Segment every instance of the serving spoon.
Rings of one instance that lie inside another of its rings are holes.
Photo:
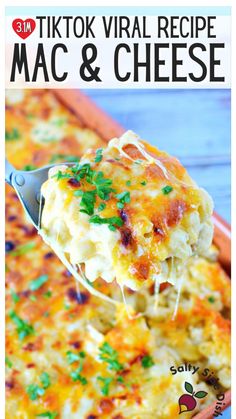
[[[25,210],[27,215],[29,219],[36,228],[39,229],[41,221],[40,216],[43,205],[43,198],[41,195],[41,187],[44,182],[48,179],[48,172],[51,167],[59,165],[58,163],[45,166],[42,168],[31,171],[23,171],[17,170],[5,159],[5,180],[8,184],[12,186],[17,194],[22,205]],[[65,165],[73,165],[76,163],[59,163]]]
[[[41,224],[41,214],[44,203],[44,199],[41,194],[41,186],[48,178],[48,172],[51,167],[58,166],[58,163],[49,165],[45,166],[42,168],[31,171],[23,171],[17,170],[5,159],[5,181],[14,188],[25,211],[30,221],[35,226],[36,230],[40,230]],[[78,272],[74,271],[74,277],[91,293],[113,304],[117,304],[119,303],[92,287],[87,280],[84,280]],[[65,256],[57,253],[53,247],[52,248],[55,252],[61,261],[71,273],[72,266]],[[77,163],[75,162],[66,163],[59,163],[61,165],[73,166]],[[80,298],[79,290],[78,292],[79,298]]]

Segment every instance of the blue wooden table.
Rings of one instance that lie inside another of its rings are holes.
[[[142,137],[160,148],[178,157],[194,179],[212,195],[215,205],[215,209],[226,221],[230,222],[230,137],[231,133],[230,126],[230,90],[192,90],[172,89],[170,90],[86,90],[86,94],[125,128],[133,130]],[[231,419],[231,409],[227,409],[221,417],[225,419]]]
[[[230,222],[230,90],[214,90],[210,89],[204,90],[179,89],[159,90],[120,90],[86,90],[86,94],[90,96],[96,103],[127,129],[132,129],[142,137],[160,148],[178,157],[194,179],[211,194],[215,203],[215,209],[226,221]]]

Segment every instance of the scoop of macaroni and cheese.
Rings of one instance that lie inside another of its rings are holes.
[[[211,217],[213,209],[212,200],[205,190],[198,187],[178,160],[139,139],[133,132],[128,131],[119,138],[112,139],[105,149],[89,150],[78,163],[73,166],[60,165],[50,169],[48,180],[42,185],[42,193],[45,202],[42,213],[41,227],[47,242],[63,252],[72,265],[82,267],[88,280],[93,281],[100,277],[109,282],[116,280],[121,287],[125,285],[134,290],[140,289],[144,284],[167,282],[174,284],[180,279],[185,262],[194,254],[204,254],[212,243],[213,227]]]

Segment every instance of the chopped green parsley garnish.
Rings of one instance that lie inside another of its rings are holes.
[[[120,201],[117,203],[117,207],[120,209],[124,208],[124,206],[126,203],[130,203],[130,192],[126,191],[123,192],[118,194],[117,193],[116,198]]]
[[[139,183],[143,186],[144,186],[148,183],[145,181],[143,181]]]
[[[87,191],[78,190],[74,192],[75,196],[81,197],[80,206],[83,208],[79,211],[85,213],[90,216],[94,214],[94,209],[96,201],[96,196],[106,201],[110,198],[110,193],[114,191],[111,187],[112,181],[109,179],[105,179],[102,172],[96,172],[90,169],[90,165],[87,164],[82,166],[81,171],[74,177],[78,180],[86,177],[87,182],[95,186],[95,190]]]
[[[13,364],[7,356],[5,358],[5,364],[10,368],[12,368]]]
[[[55,419],[58,415],[58,413],[57,412],[53,412],[47,411],[48,412],[44,412],[40,414],[37,414],[36,417],[43,417],[47,419]]]
[[[78,370],[72,371],[70,375],[73,381],[80,381],[82,385],[86,385],[88,382],[86,378],[80,374],[80,368],[76,369]]]
[[[112,187],[112,180],[105,178],[103,172],[93,170],[88,162],[84,164],[77,164],[70,169],[71,173],[58,171],[54,176],[58,180],[66,178],[73,178],[80,182],[83,178],[88,183],[96,188],[88,191],[84,191],[78,188],[74,193],[74,196],[81,197],[80,204],[80,212],[84,213],[90,216],[89,222],[96,224],[107,224],[110,230],[115,231],[117,227],[123,226],[123,221],[120,217],[116,216],[108,218],[103,218],[96,214],[95,213],[96,198],[98,197],[104,201],[108,201],[111,197],[111,193],[117,193]],[[119,209],[123,208],[125,204],[130,202],[130,192],[125,191],[116,195],[116,198],[120,201],[116,203]],[[100,213],[107,205],[103,202],[99,204],[97,209]],[[96,153],[96,158],[101,159],[102,157],[102,149],[98,149]]]
[[[164,195],[166,195],[170,193],[173,189],[173,187],[169,185],[167,185],[161,189]]]
[[[10,317],[17,327],[17,331],[19,339],[22,340],[26,337],[30,335],[34,334],[34,329],[32,325],[22,319],[12,310],[9,314]]]
[[[139,159],[138,159],[133,162],[136,164],[142,164],[143,160]]]
[[[20,256],[25,254],[32,250],[36,245],[36,243],[34,242],[29,242],[23,245],[18,246],[14,251],[9,252],[10,255],[15,256]]]
[[[93,215],[89,220],[90,223],[99,224],[108,224],[108,228],[113,231],[117,229],[115,228],[122,226],[124,222],[123,221],[120,217],[119,217],[101,218],[99,215]]]
[[[211,295],[208,299],[208,300],[210,303],[214,303],[215,302],[215,298],[212,296]]]
[[[127,186],[131,186],[131,181],[129,179],[126,183]]]
[[[27,387],[26,391],[32,401],[36,400],[39,396],[43,396],[45,393],[45,391],[51,384],[50,378],[48,373],[44,372],[39,376],[42,386],[40,386],[36,384],[32,384]]]
[[[100,353],[99,355],[99,359],[102,360],[108,364],[108,367],[110,370],[119,371],[123,370],[123,365],[119,362],[118,358],[118,354],[116,350],[111,347],[109,343],[105,342],[104,342],[102,346],[99,349]]]
[[[36,166],[29,164],[24,166],[23,166],[22,170],[25,171],[30,171],[35,170],[38,168]]]
[[[79,182],[82,179],[86,178],[86,180],[90,183],[91,183],[90,179],[91,179],[93,172],[89,163],[84,163],[86,164],[77,164],[72,167],[71,168],[72,175],[71,176],[76,178]]]
[[[34,295],[32,295],[29,297],[32,302],[33,302],[37,301],[37,297]]]
[[[50,377],[48,373],[47,372],[43,372],[40,376],[40,380],[42,384],[43,389],[47,389],[51,384]]]
[[[100,148],[96,150],[96,156],[94,160],[96,163],[102,162],[101,161],[103,157],[102,154],[103,150],[104,149]]]
[[[42,295],[46,298],[50,298],[52,295],[52,291],[48,290],[49,291],[47,291]]]
[[[20,298],[17,293],[16,294],[14,290],[10,290],[11,296],[12,299],[14,303],[16,303],[20,301]]]
[[[73,381],[79,381],[82,383],[80,384],[86,385],[88,381],[87,380],[81,373],[83,368],[83,362],[86,355],[85,352],[82,351],[77,354],[74,353],[70,351],[66,352],[67,360],[68,361],[70,365],[71,364],[75,362],[79,362],[79,367],[75,370],[70,373],[70,377],[71,377]]]
[[[51,177],[54,177],[58,180],[64,179],[68,179],[72,177],[69,173],[63,173],[60,169],[56,174]]]
[[[12,131],[6,131],[5,133],[5,137],[6,141],[18,140],[21,137],[20,134],[19,130],[17,128],[13,128]]]
[[[154,362],[151,356],[150,355],[146,355],[142,358],[141,363],[144,368],[149,368],[153,366],[154,364]]]
[[[130,203],[130,192],[126,191],[123,192],[116,195],[116,198],[119,199],[120,202],[125,203]]]
[[[123,209],[124,208],[124,204],[120,202],[117,203],[117,208],[119,209]]]
[[[104,210],[106,208],[106,204],[105,203],[101,203],[98,207],[98,210],[99,212]]]
[[[86,354],[82,351],[78,353],[74,353],[71,351],[67,351],[66,355],[68,363],[71,364],[75,362],[77,362],[81,360],[81,358],[85,358]]]
[[[109,394],[109,389],[110,385],[113,380],[113,378],[109,377],[104,377],[98,376],[97,379],[102,382],[101,391],[104,396],[108,396]]]
[[[46,283],[48,279],[48,275],[42,275],[40,276],[36,279],[32,281],[31,282],[29,287],[31,291],[35,291],[39,289],[42,285]]]
[[[82,192],[82,198],[80,202],[80,206],[83,208],[79,211],[89,215],[93,215],[94,211],[94,208],[96,200],[96,190],[92,190],[94,191],[86,191]],[[79,192],[81,192],[80,190]],[[75,193],[76,195],[76,192]]]
[[[29,396],[30,400],[34,401],[38,399],[39,396],[43,396],[45,394],[45,390],[39,386],[35,384],[32,384],[27,387],[26,391]]]
[[[111,179],[104,178],[103,172],[99,172],[101,171],[97,172],[94,172],[92,183],[96,188],[97,194],[101,199],[106,201],[110,199],[110,193],[115,191],[112,187],[111,189],[112,181]]]

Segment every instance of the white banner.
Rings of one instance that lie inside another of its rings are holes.
[[[6,16],[6,79],[5,83],[7,88],[132,88],[230,88],[230,57],[231,53],[230,40],[230,16],[210,15],[175,15],[170,15],[126,16],[124,7],[122,16],[109,14],[92,16],[92,8],[87,15],[80,16],[78,7],[78,15],[45,15],[42,8],[41,15]]]

